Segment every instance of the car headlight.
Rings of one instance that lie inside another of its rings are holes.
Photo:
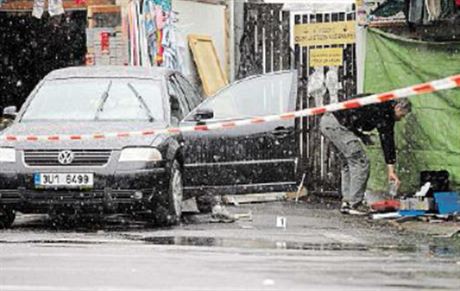
[[[16,152],[14,148],[0,148],[0,162],[15,162],[16,160]]]
[[[145,162],[154,161],[158,161],[162,160],[162,157],[161,152],[154,148],[126,148],[121,151],[121,152],[119,160],[121,162],[131,162],[138,161]]]

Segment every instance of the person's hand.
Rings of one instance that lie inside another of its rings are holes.
[[[396,185],[398,189],[400,185],[400,181],[399,178],[396,173],[394,167],[394,165],[388,165],[388,178],[389,182],[393,181]]]

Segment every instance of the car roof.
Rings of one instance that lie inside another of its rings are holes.
[[[108,78],[114,77],[121,78],[125,77],[130,78],[139,78],[160,79],[169,74],[173,71],[171,70],[159,67],[149,67],[127,66],[81,66],[77,67],[71,67],[55,70],[49,73],[44,79],[47,80],[90,77],[99,78],[109,77]]]

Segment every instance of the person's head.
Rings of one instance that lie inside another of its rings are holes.
[[[410,101],[406,98],[404,98],[396,101],[396,103],[394,107],[394,116],[396,121],[399,121],[403,119],[407,114],[411,112],[412,108]]]

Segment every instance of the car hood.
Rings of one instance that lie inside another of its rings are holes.
[[[100,122],[62,122],[27,122],[15,123],[0,133],[2,135],[26,136],[31,135],[37,136],[42,135],[77,135],[89,134],[122,133],[136,131],[152,130],[165,128],[169,125],[164,122]],[[127,146],[139,146],[158,145],[168,137],[164,135],[154,135],[152,136],[126,137],[114,137],[101,140],[92,139],[86,140],[58,141],[0,141],[0,146],[13,146],[17,149],[120,149]]]

